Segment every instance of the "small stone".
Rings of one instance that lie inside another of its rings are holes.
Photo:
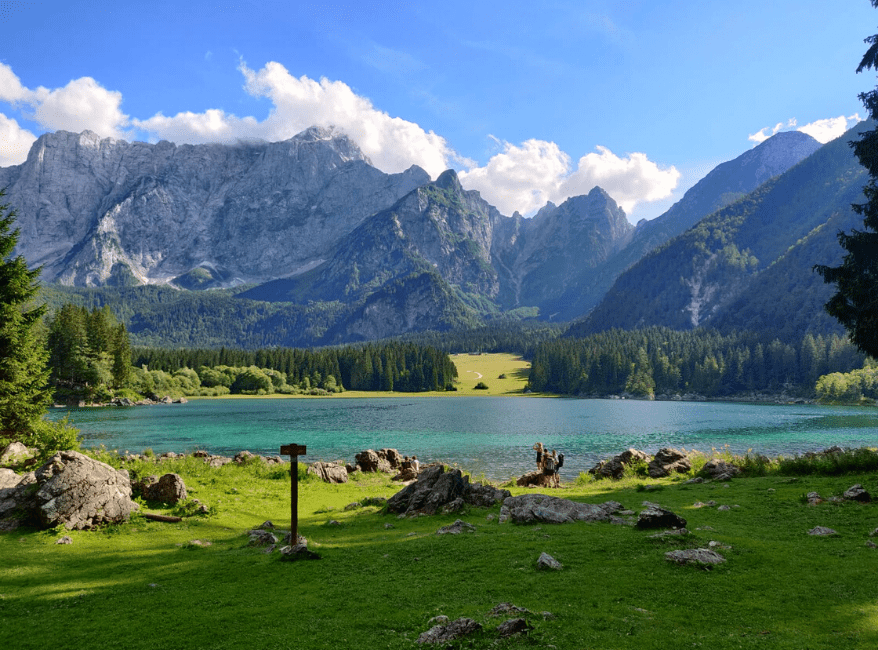
[[[407,534],[407,537],[412,537],[417,535],[417,533],[415,532],[411,532]]]
[[[66,535],[56,540],[55,544],[72,544],[72,538]]]
[[[654,539],[669,537],[680,536],[685,536],[690,534],[689,530],[685,528],[671,530],[659,532],[648,536],[649,538]]]
[[[681,550],[671,551],[665,554],[665,558],[669,561],[675,562],[679,564],[713,565],[722,563],[726,561],[724,557],[718,553],[710,549],[685,549]]]
[[[547,611],[544,611],[540,613],[540,614],[544,620],[553,620],[557,617],[552,613]]]
[[[722,505],[717,508],[717,511],[727,511],[731,510],[731,507],[727,505]]]
[[[328,526],[340,526],[341,524],[342,523],[336,520],[330,520],[325,524]]]
[[[486,521],[490,522],[495,520],[497,518],[496,517],[493,513],[489,513],[486,517]]]
[[[520,634],[526,634],[531,629],[532,629],[524,618],[516,618],[505,621],[498,626],[497,631],[498,635],[502,638],[506,638],[512,636]]]
[[[493,617],[495,617],[507,614],[529,614],[530,612],[525,608],[519,607],[507,602],[503,602],[494,607],[487,615]]]
[[[878,536],[878,528],[875,529],[869,533],[869,537],[874,537]]]
[[[874,548],[878,547],[875,543],[870,540],[867,540],[865,544],[866,546],[870,548]]]
[[[704,482],[704,479],[701,477],[696,477],[686,481],[683,483],[684,485],[689,484],[700,484]]]
[[[459,534],[462,532],[475,532],[476,529],[474,525],[468,523],[458,519],[452,524],[442,527],[436,533],[440,535],[447,534]]]
[[[855,484],[846,491],[843,494],[844,499],[867,503],[871,502],[871,495],[863,488],[861,484]]]
[[[808,534],[814,536],[830,536],[838,534],[837,531],[827,527],[822,526],[818,526],[808,531]]]
[[[385,529],[393,529],[395,528],[393,524],[389,523],[385,523],[384,526]]]
[[[564,566],[551,556],[544,552],[539,557],[537,561],[537,569],[542,570],[561,570]]]
[[[709,526],[705,525],[707,526],[697,527],[696,530],[703,531],[711,531],[716,530],[710,526]]]
[[[461,618],[445,625],[436,625],[429,630],[421,634],[415,642],[421,644],[427,643],[434,644],[444,644],[481,630],[482,626],[474,620],[467,618]]]
[[[449,617],[444,615],[439,615],[432,618],[428,621],[428,625],[432,626],[439,625],[446,625],[449,621]]]
[[[269,520],[268,520],[264,522],[257,528],[265,530],[269,530],[274,528],[274,523]]]
[[[346,511],[350,511],[358,508],[362,506],[360,502],[354,502],[345,506],[344,510]]]
[[[767,492],[769,493],[773,493],[776,492],[775,488],[768,488]]]

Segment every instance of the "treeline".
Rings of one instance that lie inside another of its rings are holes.
[[[846,372],[863,366],[864,358],[844,336],[806,336],[796,345],[775,340],[768,341],[754,334],[744,333],[721,334],[714,330],[699,329],[683,332],[660,327],[628,331],[615,329],[582,338],[565,338],[546,342],[537,347],[532,360],[529,386],[532,391],[591,396],[628,393],[635,396],[674,395],[692,393],[708,397],[717,397],[759,391],[792,390],[802,394],[813,394],[817,378],[832,372]]]
[[[342,390],[416,392],[452,389],[458,371],[447,354],[436,349],[409,343],[385,343],[354,347],[328,348],[317,350],[278,348],[259,350],[203,349],[170,350],[142,348],[135,349],[133,361],[139,372],[161,372],[174,376],[185,370],[194,370],[206,389],[225,384],[233,392],[252,392],[256,383],[260,384],[254,391],[283,392],[284,385],[293,390],[309,391],[320,388],[330,392]],[[253,371],[254,367],[272,381],[272,388]],[[246,369],[252,371],[246,380],[238,380],[244,374],[231,369]],[[211,370],[226,375],[225,380],[206,370]]]
[[[496,353],[504,352],[521,354],[524,358],[531,358],[537,347],[543,342],[556,339],[564,333],[569,324],[558,324],[534,321],[503,320],[464,330],[451,330],[443,332],[431,331],[408,334],[391,339],[435,348],[446,353],[460,353],[473,352]]]
[[[47,335],[48,363],[50,370],[50,381],[58,397],[76,396],[95,401],[111,398],[114,390],[128,387],[131,374],[131,348],[128,334],[124,325],[119,323],[109,307],[90,310],[70,303],[60,308],[49,322]]]
[[[816,384],[816,395],[821,402],[838,403],[859,403],[869,400],[878,400],[878,362],[867,359],[865,367],[845,373],[836,372],[825,375],[819,378]]]

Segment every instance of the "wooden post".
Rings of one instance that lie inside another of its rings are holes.
[[[298,505],[298,469],[297,467],[299,455],[306,455],[306,446],[294,444],[290,444],[281,446],[280,455],[289,455],[291,458],[291,546],[296,546],[298,537],[298,519],[297,515]]]

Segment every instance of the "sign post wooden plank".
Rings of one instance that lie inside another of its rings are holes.
[[[298,518],[297,514],[298,508],[298,455],[306,455],[306,445],[289,444],[287,445],[282,445],[280,451],[280,455],[290,455],[291,461],[291,546],[295,547],[298,542]]]

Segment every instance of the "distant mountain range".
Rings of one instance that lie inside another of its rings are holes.
[[[821,308],[833,291],[811,268],[816,264],[839,265],[843,252],[837,242],[837,232],[862,226],[862,219],[851,210],[850,204],[865,201],[861,190],[869,177],[847,144],[860,132],[876,128],[874,122],[862,122],[844,136],[829,143],[781,175],[762,184],[758,189],[703,219],[693,227],[647,255],[620,276],[598,306],[586,318],[572,326],[569,335],[578,336],[614,328],[628,329],[656,325],[686,330],[704,325],[722,330],[741,329],[771,333],[783,339],[840,329]]]
[[[451,169],[433,181],[418,166],[391,176],[374,168],[352,140],[333,130],[312,128],[285,142],[177,146],[166,142],[150,145],[61,132],[40,136],[23,165],[0,169],[0,187],[7,187],[6,201],[18,211],[19,250],[54,286],[52,299],[112,304],[130,327],[136,341],[167,345],[310,345],[381,338],[406,332],[467,327],[495,318],[537,318],[562,322],[589,315],[571,328],[572,334],[657,323],[686,328],[707,323],[727,328],[769,326],[768,306],[746,301],[747,289],[767,284],[758,295],[777,289],[808,255],[826,253],[808,264],[832,262],[839,252],[821,242],[849,221],[849,206],[864,178],[846,144],[849,135],[823,147],[803,132],[781,133],[710,172],[661,217],[632,226],[614,200],[599,187],[556,206],[549,203],[531,219],[504,216],[474,191],[465,191]],[[815,328],[832,326],[810,311]]]

